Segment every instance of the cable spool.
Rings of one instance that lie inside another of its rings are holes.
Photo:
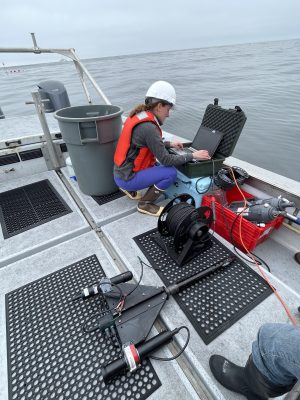
[[[235,187],[236,184],[233,178],[231,170],[233,171],[236,181],[238,185],[242,185],[243,184],[245,180],[249,178],[249,175],[246,171],[239,167],[234,166],[229,169],[223,168],[218,171],[214,179],[214,181],[215,185],[224,190],[228,190],[234,187]]]
[[[207,207],[203,207],[195,208],[195,200],[188,194],[182,194],[172,200],[166,205],[161,214],[158,221],[158,230],[161,236],[173,236],[173,249],[169,249],[169,253],[174,256],[173,251],[177,253],[174,259],[181,265],[183,260],[192,249],[193,248],[198,250],[197,255],[202,248],[206,247],[209,241],[209,229],[213,221],[213,214],[211,208]]]

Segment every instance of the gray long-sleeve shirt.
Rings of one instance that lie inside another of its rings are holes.
[[[126,159],[120,167],[114,165],[114,175],[118,178],[125,180],[132,179],[135,174],[133,171],[133,161],[136,157],[140,148],[147,147],[163,166],[174,166],[183,164],[192,160],[192,154],[180,155],[173,155],[168,152],[166,148],[170,146],[170,142],[163,143],[159,130],[155,124],[151,122],[144,122],[134,127],[132,135],[132,144],[128,152]]]

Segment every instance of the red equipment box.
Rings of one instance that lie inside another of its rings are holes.
[[[216,217],[215,230],[217,233],[231,243],[233,238],[234,243],[233,244],[245,253],[247,253],[243,246],[240,237],[240,218],[232,211],[220,203],[216,197],[215,202]],[[244,244],[249,251],[253,250],[256,246],[266,240],[274,229],[278,229],[281,225],[284,219],[283,217],[277,217],[272,221],[264,226],[266,227],[260,227],[242,217],[241,230],[241,235]],[[243,199],[242,195],[236,187],[235,187],[224,193],[229,206],[234,201],[242,201]],[[203,197],[201,206],[207,206],[211,207],[212,196],[208,195]],[[247,199],[255,197],[254,196],[242,190],[242,192]]]

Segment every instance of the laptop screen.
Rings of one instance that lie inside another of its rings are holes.
[[[218,146],[221,141],[224,134],[224,133],[221,132],[214,129],[209,128],[202,126],[200,126],[200,127],[190,147],[191,147],[197,150],[207,150],[208,152],[211,157],[213,156]]]

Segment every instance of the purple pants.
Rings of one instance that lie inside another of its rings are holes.
[[[158,189],[163,190],[167,189],[171,184],[175,182],[177,174],[177,169],[173,166],[169,167],[163,166],[155,166],[150,168],[142,170],[136,173],[134,177],[127,181],[114,177],[116,184],[123,189],[130,191],[135,191],[139,190],[155,185]]]

